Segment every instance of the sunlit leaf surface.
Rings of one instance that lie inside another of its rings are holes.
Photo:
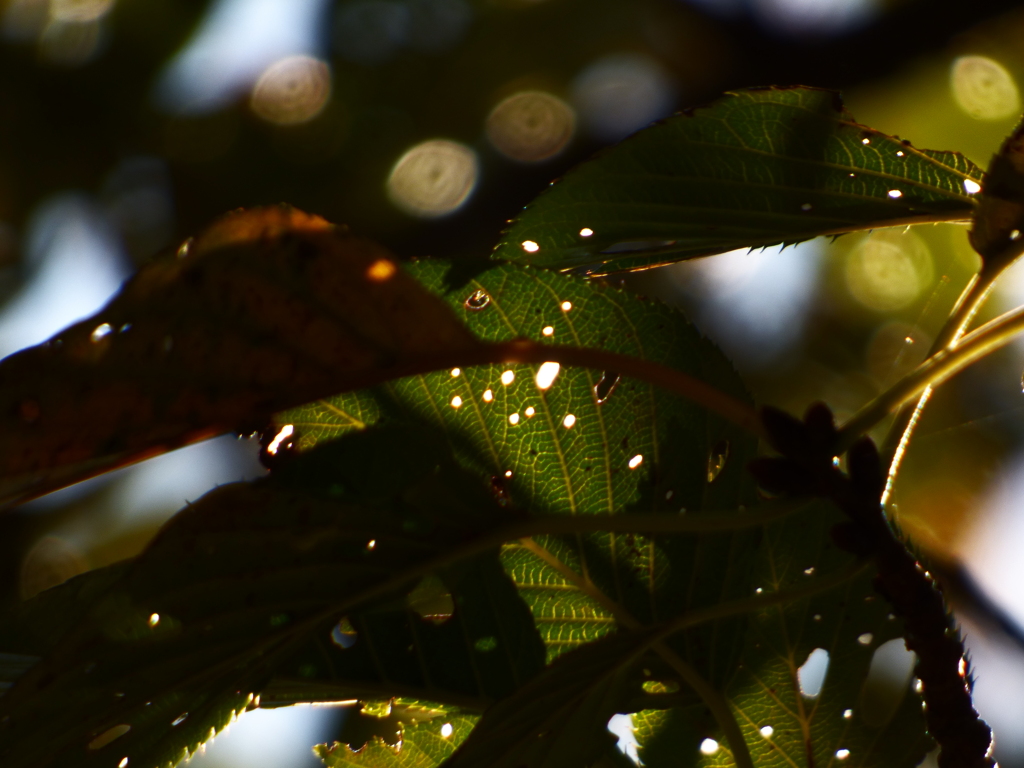
[[[856,561],[832,543],[828,530],[844,517],[828,504],[815,504],[803,514],[766,526],[754,576],[755,588],[764,596],[820,583],[828,587],[816,595],[752,612],[744,649],[723,688],[757,766],[915,766],[933,744],[926,735],[920,696],[913,691],[909,665],[903,678],[866,680],[875,650],[886,641],[901,637],[902,624],[891,615],[889,604],[873,589],[873,568],[864,568],[844,578]],[[647,766],[729,766],[735,764],[723,733],[695,705],[662,711],[644,711],[635,716],[641,758]],[[802,690],[800,668],[807,663],[806,676]],[[825,674],[814,682],[814,669]]]
[[[855,123],[834,92],[793,86],[732,92],[709,106],[682,113],[634,136],[574,169],[528,206],[507,231],[493,256],[518,263],[598,274],[649,267],[740,248],[799,242],[821,235],[919,222],[969,219],[976,205],[971,195],[980,189],[982,170],[960,154],[916,149],[908,143]]]
[[[228,430],[260,429],[274,410],[388,378],[387,369],[412,357],[468,345],[472,341],[451,313],[398,269],[386,251],[314,216],[284,206],[232,213],[177,250],[143,268],[105,308],[45,343],[6,358],[0,368],[0,502],[38,494],[139,458]]]

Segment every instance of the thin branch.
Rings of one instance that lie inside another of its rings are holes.
[[[374,385],[383,381],[450,368],[503,363],[534,363],[555,362],[561,365],[590,368],[596,370],[612,370],[624,375],[647,382],[702,406],[761,438],[765,434],[756,410],[751,406],[695,377],[664,365],[632,356],[593,348],[542,344],[528,340],[480,344],[407,361],[386,369],[366,371],[365,380],[353,378],[351,390]]]
[[[944,382],[971,364],[1007,344],[1024,329],[1024,306],[1004,314],[965,336],[954,346],[946,348],[929,358],[916,369],[861,409],[840,430],[838,448],[839,452],[844,452],[862,435],[897,409]]]
[[[1024,243],[1012,240],[1003,250],[990,256],[980,271],[965,288],[951,314],[937,336],[928,355],[932,356],[957,346],[981,308],[987,300],[997,280],[1024,252]],[[882,500],[883,505],[887,503],[903,457],[918,422],[932,394],[933,386],[928,386],[922,390],[916,403],[912,406],[906,404],[901,407],[882,445],[881,454],[887,468],[887,478]]]

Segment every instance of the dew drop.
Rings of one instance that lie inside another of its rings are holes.
[[[850,755],[850,750],[846,749],[840,749],[836,751],[835,755],[838,760],[843,760],[847,759]]]
[[[111,325],[107,323],[104,323],[97,326],[91,333],[90,338],[93,343],[97,343],[114,331]]]
[[[563,301],[560,306],[563,311],[567,312],[571,310],[573,305],[570,301]]]
[[[728,440],[721,440],[714,445],[708,457],[707,468],[707,480],[709,484],[714,482],[718,478],[728,462],[730,451],[730,444]]]
[[[351,648],[357,641],[358,637],[358,633],[347,617],[341,619],[334,627],[331,632],[331,640],[333,644],[343,649]]]
[[[551,326],[545,326],[542,330],[542,334],[547,337],[553,336],[554,332],[554,328]]]
[[[451,400],[450,404],[453,409],[457,409],[461,407],[463,403],[461,396],[456,395]]]
[[[892,199],[897,199],[902,198],[903,192],[897,189],[893,189],[888,191],[888,197]]]
[[[699,749],[702,754],[707,755],[713,755],[719,750],[719,746],[718,742],[710,738],[706,738],[701,743]]]
[[[759,729],[760,734],[765,738],[769,738],[773,735],[774,731],[773,727],[769,725],[765,725]]]
[[[579,235],[585,238],[590,237],[595,233],[591,228],[585,227],[580,230]]]
[[[526,417],[531,418],[535,415],[536,411],[532,406],[525,408],[524,413]]]
[[[452,735],[453,731],[453,727],[451,723],[446,723],[442,725],[440,732],[443,738],[448,738]]]
[[[596,403],[600,405],[604,404],[610,397],[621,378],[619,374],[613,371],[604,371],[602,377],[593,388]]]
[[[965,179],[963,183],[966,192],[971,195],[979,193],[981,190],[981,185],[975,181],[970,179]]]
[[[872,633],[864,633],[858,636],[857,641],[860,644],[866,646],[871,644],[874,638]]]
[[[491,298],[484,290],[476,290],[465,300],[464,305],[467,310],[476,311],[482,310],[490,304]]]
[[[514,382],[515,378],[515,373],[511,370],[507,370],[502,373],[500,380],[502,384],[506,386],[510,385]]]
[[[540,246],[536,242],[531,240],[521,242],[521,246],[523,250],[529,253],[535,253],[540,250]]]
[[[576,417],[572,414],[567,414],[563,420],[562,424],[564,428],[569,429],[575,425],[576,421]]]
[[[489,403],[493,401],[494,397],[492,389],[486,389],[482,396],[483,401]]]
[[[630,469],[635,469],[641,465],[643,461],[643,456],[640,454],[638,454],[629,460],[628,465]]]
[[[131,726],[127,724],[119,724],[108,729],[97,736],[93,740],[88,743],[87,748],[90,750],[97,750],[102,748],[125,735],[131,730]]]
[[[513,426],[518,424],[520,420],[520,415],[517,413],[512,413],[508,419],[510,424],[514,425]]]
[[[544,362],[538,369],[535,379],[536,386],[542,390],[547,390],[552,386],[560,371],[560,364],[556,362]]]
[[[156,627],[160,622],[160,615],[157,613],[152,613],[148,620],[148,625],[151,627]]]

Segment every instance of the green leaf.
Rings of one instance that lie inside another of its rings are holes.
[[[327,768],[433,768],[446,760],[467,737],[479,718],[473,716],[452,714],[439,709],[437,716],[408,724],[401,724],[397,742],[393,744],[376,735],[362,747],[355,750],[346,743],[335,742],[331,745],[322,744],[314,747],[314,753],[323,760]]]
[[[926,734],[920,696],[913,691],[909,680],[895,681],[882,705],[865,695],[867,673],[875,650],[884,642],[901,637],[902,623],[892,616],[890,606],[873,588],[874,569],[866,567],[843,578],[855,562],[852,556],[838,549],[829,538],[830,527],[846,519],[833,507],[822,502],[791,518],[766,526],[754,580],[765,597],[818,582],[827,587],[812,596],[755,611],[751,615],[743,651],[723,690],[738,719],[756,766],[790,766],[794,765],[908,767],[917,765],[933,744]],[[722,731],[697,705],[665,711],[647,711],[634,715],[642,762],[651,768],[682,765],[729,766],[734,763]],[[812,698],[801,693],[798,671],[815,648],[828,652],[828,668],[820,692]],[[711,754],[701,754],[703,740],[712,738],[721,747]]]
[[[547,390],[537,386],[537,365],[484,365],[405,378],[372,391],[343,395],[278,415],[278,424],[293,424],[301,451],[364,424],[399,421],[431,424],[445,431],[462,464],[488,483],[502,503],[539,516],[725,510],[756,501],[743,467],[756,451],[755,439],[699,407],[643,383],[608,372],[564,367]],[[506,545],[501,559],[532,611],[551,658],[615,628],[617,606],[648,622],[747,592],[753,536],[748,532],[674,540],[666,549],[649,538],[632,534],[597,534],[584,537],[538,537]],[[696,376],[741,399],[747,399],[740,381],[724,357],[675,310],[616,289],[545,271],[506,266],[494,267],[465,285],[444,289],[445,264],[422,261],[407,268],[428,287],[441,293],[479,339],[492,342],[523,338],[597,348],[652,360]],[[710,478],[708,468],[719,463],[724,467]],[[689,584],[692,573],[701,571],[698,583]],[[728,664],[726,652],[715,663]],[[728,634],[738,644],[738,631]]]
[[[977,192],[982,170],[958,153],[923,150],[854,122],[834,92],[803,87],[773,88],[730,92],[711,105],[677,115],[643,131],[574,169],[529,205],[506,232],[494,258],[549,268],[599,274],[640,269],[740,248],[799,242],[818,236],[879,227],[971,218],[976,205],[964,183]]]
[[[527,610],[498,563],[498,541],[485,536],[511,519],[484,489],[446,458],[446,447],[421,431],[394,428],[368,431],[297,458],[264,481],[220,487],[180,513],[134,563],[84,575],[40,595],[0,623],[18,653],[31,652],[34,633],[43,660],[24,673],[0,700],[0,761],[4,766],[111,765],[128,756],[132,764],[173,766],[268,690],[268,705],[307,700],[390,697],[398,693],[478,710],[509,693],[542,668],[544,651]],[[449,589],[457,610],[443,623],[426,620],[407,606],[407,594],[432,573]],[[44,635],[36,615],[60,616],[63,609],[76,614],[74,622],[50,620],[62,634]],[[341,636],[343,620],[356,631],[354,646]]]
[[[0,503],[26,498],[168,449],[226,431],[262,429],[272,412],[329,394],[387,380],[395,367],[425,355],[472,346],[471,338],[448,310],[398,270],[384,248],[285,205],[230,214],[181,247],[141,269],[106,307],[45,343],[3,359],[0,369]]]
[[[468,740],[444,768],[515,768],[526,765],[541,768],[559,768],[570,765],[590,765],[616,746],[606,726],[610,718],[631,698],[643,697],[642,676],[636,666],[640,657],[663,632],[660,627],[638,632],[614,633],[560,656],[545,671],[511,696],[497,703],[486,712]]]

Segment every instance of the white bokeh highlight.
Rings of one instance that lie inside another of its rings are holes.
[[[327,0],[215,0],[193,37],[167,65],[158,80],[155,94],[158,105],[166,111],[177,114],[204,114],[216,111],[247,92],[270,64],[287,56],[304,54],[316,57],[325,54],[323,30],[329,5]]]

